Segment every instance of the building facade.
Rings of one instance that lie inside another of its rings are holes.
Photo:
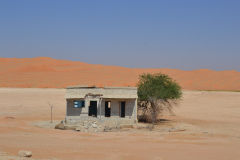
[[[112,125],[129,124],[133,124],[137,123],[137,88],[133,87],[107,87],[99,88],[95,87],[79,86],[74,86],[66,88],[66,115],[65,122],[68,124],[75,124],[80,123],[84,121],[98,121],[111,124]]]

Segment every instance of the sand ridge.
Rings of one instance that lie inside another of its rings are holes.
[[[71,85],[85,85],[108,86],[135,86],[138,80],[138,76],[143,73],[155,73],[159,72],[167,74],[180,83],[183,89],[194,90],[223,90],[240,91],[240,72],[232,70],[224,71],[217,71],[205,69],[187,71],[175,69],[169,69],[165,68],[157,69],[148,69],[130,68],[115,66],[111,66],[96,64],[89,64],[76,61],[63,60],[59,60],[46,57],[38,57],[36,58],[0,58],[0,87],[36,88],[64,88]]]

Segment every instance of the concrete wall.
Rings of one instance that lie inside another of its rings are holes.
[[[82,122],[80,121],[93,120],[100,120],[104,122],[110,123],[123,124],[132,124],[137,122],[137,99],[104,99],[100,100],[99,98],[97,98],[89,97],[85,99],[85,107],[83,108],[74,108],[73,100],[83,100],[81,99],[67,99],[67,112],[66,119],[67,123],[73,123],[71,124]],[[91,100],[96,100],[98,105],[97,108],[97,117],[89,117],[88,114],[88,108]],[[111,117],[105,117],[105,101],[111,101]],[[125,118],[120,117],[120,104],[118,104],[122,101],[126,101],[125,112]],[[101,101],[101,106],[100,103],[99,103]]]
[[[68,88],[66,91],[65,99],[76,98],[84,98],[86,94],[90,94],[88,93],[95,94],[101,94],[105,97],[103,98],[137,98],[137,88],[133,87],[120,87],[116,88],[112,87],[107,87],[103,88]]]
[[[66,113],[66,122],[70,124],[79,123],[86,121],[97,121],[106,122],[110,124],[112,123],[117,124],[132,124],[137,122],[137,88],[133,87],[106,87],[102,88],[88,87],[78,87],[74,86],[76,87],[71,87],[67,88],[65,96],[67,100]],[[97,101],[97,117],[92,117],[88,116],[88,112],[90,103],[90,101]],[[105,101],[111,101],[111,117],[105,117]],[[85,100],[85,107],[81,108],[74,108],[74,100]],[[126,102],[125,109],[125,117],[120,117],[120,104],[121,100]]]

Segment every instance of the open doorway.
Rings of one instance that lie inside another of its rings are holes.
[[[90,101],[90,103],[88,115],[90,116],[97,117],[97,101]]]
[[[111,102],[109,101],[105,101],[105,117],[110,117],[111,115]]]
[[[124,118],[125,116],[125,108],[126,102],[125,101],[121,101],[120,104],[120,117]]]

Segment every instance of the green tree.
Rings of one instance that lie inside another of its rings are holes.
[[[146,118],[143,119],[148,122],[152,121],[152,124],[155,124],[157,120],[157,117],[165,110],[172,112],[172,110],[173,106],[177,104],[178,100],[181,98],[182,94],[181,87],[172,79],[167,75],[159,73],[155,73],[157,74],[143,74],[139,76],[139,81],[137,85],[138,87],[138,96],[139,100],[138,104],[139,108],[143,111],[142,116]]]

